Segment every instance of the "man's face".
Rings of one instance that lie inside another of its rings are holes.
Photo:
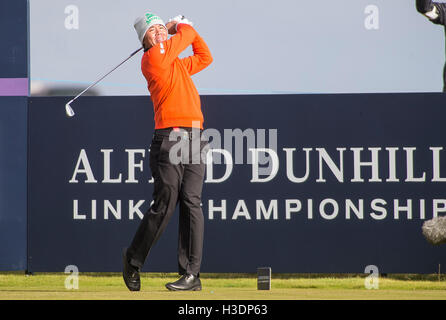
[[[150,27],[147,31],[144,38],[144,42],[147,49],[159,43],[167,40],[167,38],[168,34],[166,29],[163,25],[159,24]]]

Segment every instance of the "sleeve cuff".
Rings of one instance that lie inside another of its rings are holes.
[[[179,30],[183,27],[181,26],[187,25],[191,26],[190,25],[186,23],[180,23],[182,22],[178,23],[177,23],[175,27],[176,27],[176,32],[181,31]]]

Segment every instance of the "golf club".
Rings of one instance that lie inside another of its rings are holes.
[[[71,100],[65,105],[66,113],[68,117],[73,117],[75,114],[73,110],[70,105],[73,102],[88,90],[99,82],[115,70],[124,63],[141,50],[144,48],[142,47],[135,51],[127,58],[115,67],[110,71],[88,87]]]

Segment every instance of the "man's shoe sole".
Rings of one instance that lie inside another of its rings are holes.
[[[201,291],[203,287],[199,286],[188,289],[184,289],[174,288],[167,285],[166,284],[166,288],[170,291]]]

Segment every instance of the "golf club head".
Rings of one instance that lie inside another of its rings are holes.
[[[70,103],[73,101],[68,102],[65,106],[66,112],[66,113],[68,117],[73,117],[75,114],[73,110],[70,105]]]

